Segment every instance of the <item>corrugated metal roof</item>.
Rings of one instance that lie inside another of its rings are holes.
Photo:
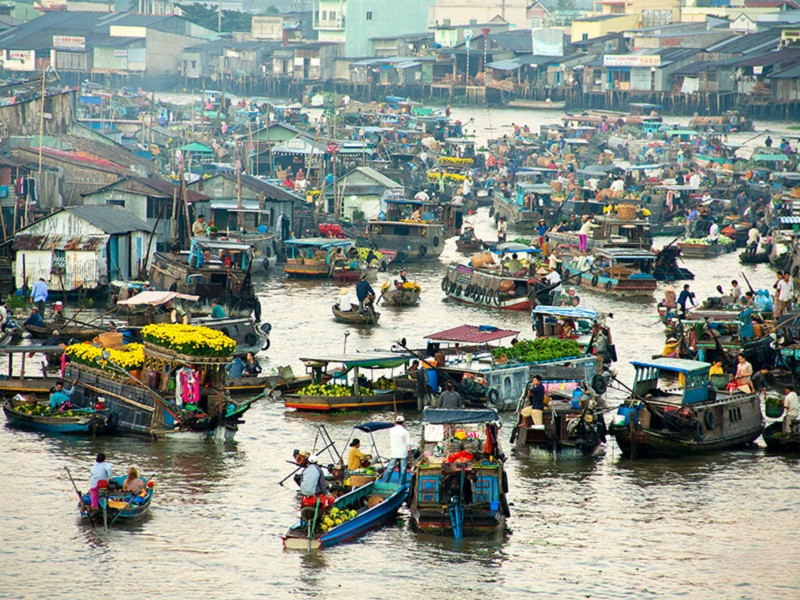
[[[513,330],[506,330],[488,326],[461,325],[444,331],[425,336],[425,339],[463,343],[471,343],[480,344],[508,337],[516,336],[520,332]]]
[[[15,235],[13,247],[14,250],[50,250],[95,251],[102,247],[108,240],[108,236],[77,236],[37,234],[22,232]]]
[[[150,227],[143,221],[126,210],[115,206],[92,205],[69,207],[65,209],[77,217],[91,224],[109,234],[122,234],[137,231],[149,231]]]

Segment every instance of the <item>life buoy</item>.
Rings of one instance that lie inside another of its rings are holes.
[[[269,349],[271,345],[270,339],[267,337],[263,346],[262,349],[263,350],[265,351]]]
[[[474,288],[473,284],[468,284],[466,287],[465,291],[467,295],[467,296],[471,296],[474,289]]]
[[[500,306],[502,302],[501,294],[502,293],[498,290],[494,296],[493,300],[494,300],[495,305]]]
[[[257,298],[254,302],[254,306],[253,310],[254,316],[256,321],[261,321],[262,309],[260,301]]]
[[[489,401],[492,405],[496,405],[498,404],[500,400],[499,393],[496,389],[490,389],[487,395]]]
[[[698,419],[693,426],[693,431],[694,439],[699,442],[705,438],[706,431],[702,423]]]
[[[460,296],[461,296],[464,290],[463,291],[463,286],[459,285],[458,285],[456,290],[456,294]]]
[[[593,390],[599,395],[604,394],[607,390],[608,387],[605,379],[601,374],[596,374],[592,379],[591,385]]]
[[[508,493],[509,489],[508,479],[507,474],[505,471],[503,471],[501,480],[502,486],[502,493],[504,494]]]
[[[458,286],[457,282],[453,281],[450,285],[449,290],[449,295],[454,295],[455,293],[455,291]]]
[[[599,279],[598,275],[596,274],[592,277],[591,281],[591,285],[593,286],[597,286]]]
[[[438,247],[439,246],[440,240],[438,236],[434,236],[433,241],[433,245],[434,247]]]
[[[487,304],[491,304],[496,294],[496,290],[490,289],[486,290],[486,294],[484,299]]]
[[[604,287],[605,291],[610,292],[612,288],[612,283],[611,281],[607,281],[606,283],[605,281]]]
[[[714,428],[715,422],[714,414],[711,410],[707,410],[704,415],[704,423],[707,430],[711,430]]]
[[[450,281],[446,275],[442,280],[441,287],[442,291],[446,293],[448,290],[450,285]]]
[[[480,302],[481,296],[481,288],[477,286],[474,287],[472,295],[473,300],[477,303]]]
[[[419,247],[419,253],[421,257],[423,257],[427,256],[428,251],[426,246],[423,245]]]
[[[405,262],[405,256],[404,252],[401,251],[396,254],[396,260],[400,262]]]
[[[262,262],[262,266],[265,271],[267,271],[271,268],[270,264],[269,257],[265,257]]]
[[[245,337],[245,343],[250,346],[255,346],[253,345],[257,344],[258,340],[257,336],[253,333],[248,333]]]

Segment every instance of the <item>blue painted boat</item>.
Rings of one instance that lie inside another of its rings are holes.
[[[115,420],[109,411],[96,411],[92,409],[80,409],[68,411],[64,413],[49,413],[49,405],[14,398],[4,400],[3,411],[9,424],[15,426],[31,429],[48,433],[67,434],[92,434],[96,435],[110,433],[114,428]]]
[[[388,483],[373,481],[337,498],[327,515],[319,514],[314,507],[306,507],[301,512],[301,518],[291,526],[283,538],[284,548],[306,550],[319,549],[350,541],[377,527],[395,515],[407,497],[409,488],[408,484]],[[352,518],[323,532],[325,516],[332,514],[334,510],[355,510],[356,514]]]
[[[150,479],[141,478],[145,483],[145,490],[139,495],[134,496],[131,492],[123,491],[122,489],[126,476],[120,476],[109,479],[109,488],[100,490],[100,511],[97,516],[93,515],[95,521],[99,517],[107,527],[117,520],[132,520],[140,518],[148,512],[154,495],[155,487],[155,482]],[[82,518],[88,518],[87,508],[92,504],[90,494],[83,494],[83,503],[78,503],[78,509]]]

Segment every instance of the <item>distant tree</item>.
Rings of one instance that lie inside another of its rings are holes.
[[[572,11],[576,10],[575,0],[557,0],[557,11]]]
[[[276,15],[281,14],[279,10],[276,6],[272,5],[268,7],[267,7],[265,11],[265,14],[270,15]]]

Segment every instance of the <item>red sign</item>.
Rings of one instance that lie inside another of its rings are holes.
[[[488,38],[489,35],[491,31],[491,28],[483,27],[485,28],[481,28],[482,33],[484,37],[484,38]]]
[[[334,155],[339,152],[340,147],[338,143],[334,141],[333,141],[329,143],[328,144],[326,148],[326,152],[332,155]]]

